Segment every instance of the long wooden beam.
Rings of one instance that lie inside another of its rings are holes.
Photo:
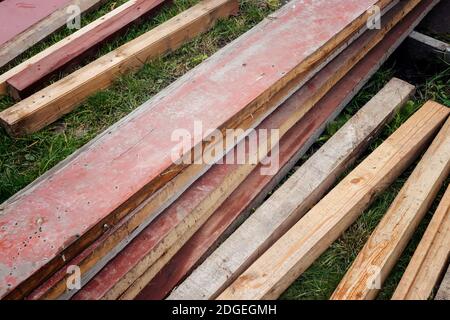
[[[360,82],[361,86],[363,82],[359,74],[363,74],[367,71],[364,66],[370,64],[375,68],[383,63],[389,54],[393,52],[403,41],[429,11],[436,5],[437,1],[424,1],[416,8],[391,31],[375,49],[373,49],[347,76],[349,82],[353,81]],[[170,271],[167,271],[168,274],[166,278],[163,273],[159,275],[158,279],[155,279],[154,284],[149,284],[148,288],[139,298],[157,299],[166,294],[168,290],[172,289],[171,285],[176,277],[173,275],[182,275],[184,270],[181,266],[183,266],[183,254],[181,251],[178,259],[174,259],[173,268],[167,267]],[[185,259],[190,262],[186,265],[191,267],[196,260],[194,258],[199,251],[197,246],[191,250],[186,248],[187,253]],[[239,196],[235,201],[230,201],[230,204],[224,207],[225,213],[228,207],[235,207],[238,202]],[[254,190],[252,187],[246,188],[244,184],[243,189],[247,189],[240,191],[244,194],[251,192],[248,189]],[[326,104],[333,105],[336,101],[325,101]],[[209,298],[214,297],[206,294],[203,298]],[[351,47],[356,47],[359,40]],[[210,228],[205,226],[206,233]],[[223,219],[220,219],[220,223],[223,224]],[[199,296],[189,296],[191,297],[200,298]],[[386,22],[388,18],[381,19]],[[226,280],[230,283],[232,280]],[[339,63],[337,59],[335,63]],[[161,281],[156,280],[161,279]]]
[[[330,299],[335,300],[365,300],[374,299],[421,221],[433,202],[443,182],[447,177],[450,171],[450,119],[445,124],[404,185],[384,216],[351,266],[335,290]]]
[[[211,173],[211,178],[202,179],[191,188],[197,190],[172,206],[171,214],[151,226],[137,238],[129,248],[124,249],[91,283],[78,294],[77,298],[99,299],[103,297],[109,299],[118,298],[121,293],[122,298],[133,298],[151,279],[170,258],[184,243],[188,237],[186,235],[190,236],[226,197],[235,188],[228,182],[237,177],[241,182],[254,166],[245,166],[235,167],[231,166],[232,170],[216,170]],[[332,62],[325,69],[320,72],[321,76],[313,80],[295,95],[302,98],[288,99],[288,106],[277,112],[277,121],[293,112],[286,124],[281,127],[280,134],[282,134],[314,104],[339,78],[375,44],[379,41],[386,30],[374,32],[356,43],[342,54],[343,57]],[[200,201],[212,202],[216,207],[205,207]],[[202,208],[201,219],[195,212],[194,208]],[[217,185],[213,188],[211,183],[218,183],[223,180],[224,185]],[[180,230],[186,230],[180,242],[177,237],[184,232]],[[219,189],[213,197],[212,189]],[[163,252],[164,256],[155,262]],[[402,8],[398,8],[398,12],[403,12]],[[123,290],[127,290],[127,294],[122,294]],[[392,24],[387,23],[390,29]],[[183,208],[183,210],[176,209],[179,207]],[[179,212],[185,213],[181,216]],[[206,187],[200,184],[205,183]],[[390,21],[387,17],[385,21]],[[142,274],[147,267],[148,269]],[[134,279],[134,283],[130,286]]]
[[[378,131],[395,113],[398,108],[403,105],[414,91],[414,87],[398,79],[394,79],[348,122],[286,182],[265,202],[198,268],[170,295],[170,299],[213,299],[224,289],[257,258],[259,253],[263,252],[278,238],[286,231],[317,202],[335,181],[365,148]]]
[[[227,288],[219,295],[218,299],[271,299],[276,298],[296,279],[350,226],[375,197],[396,179],[416,158],[427,145],[446,119],[449,113],[448,109],[432,102],[428,102],[409,119],[362,162],[258,259]],[[296,206],[295,199],[280,198],[287,203],[293,202]],[[249,242],[241,243],[242,247],[250,244],[252,240]],[[304,185],[306,180],[300,179],[299,183]]]
[[[173,186],[184,182],[187,186],[201,173],[195,165],[175,164],[171,156],[178,143],[171,140],[173,130],[186,127],[195,139],[193,148],[180,155],[180,159],[211,137],[195,134],[192,128],[194,121],[201,121],[210,127],[222,130],[239,127],[245,130],[254,126],[278,105],[270,106],[263,103],[279,94],[281,88],[289,87],[289,81],[304,74],[304,68],[325,62],[329,52],[341,44],[341,39],[349,39],[366,21],[368,14],[365,10],[371,1],[335,2],[320,1],[308,6],[309,10],[325,13],[329,22],[323,28],[323,19],[316,19],[303,9],[304,4],[282,8],[272,19],[268,19],[168,87],[143,106],[102,134],[82,150],[7,202],[3,207],[2,219],[6,219],[6,228],[0,231],[12,246],[11,250],[17,253],[16,247],[37,230],[46,241],[29,241],[23,252],[35,251],[41,254],[23,255],[11,262],[13,254],[1,256],[5,265],[11,267],[12,276],[0,280],[4,284],[2,294],[12,290],[8,297],[22,296],[32,287],[62,266],[152,195],[168,198],[176,196],[180,189]],[[147,201],[138,216],[132,216],[137,225],[127,230],[136,230],[144,220],[155,216],[155,210],[161,207],[161,202],[153,202],[149,207]],[[313,31],[318,29],[323,37],[302,38],[293,30],[306,29]],[[45,224],[45,228],[27,223],[10,226],[12,214],[19,221],[37,221],[41,224]],[[201,2],[200,7],[218,5],[217,1]],[[278,97],[281,103],[296,87]],[[390,1],[375,2],[384,9]],[[116,244],[124,237],[106,240]],[[225,85],[228,89],[226,96],[221,89]],[[69,227],[62,230],[58,227],[66,223]],[[255,79],[261,80],[255,85]],[[271,60],[269,68],[267,59]],[[333,18],[339,14],[339,19]]]
[[[101,265],[105,263],[118,252],[134,237],[150,222],[148,221],[142,224],[142,220],[152,212],[151,210],[155,210],[155,203],[161,203],[164,201],[151,199],[150,206],[148,201],[143,208],[139,209],[131,219],[125,219],[116,227],[109,230],[97,241],[76,258],[76,262],[70,263],[80,266],[83,273],[89,279],[95,272],[90,269],[98,270],[97,265]],[[31,299],[42,298],[50,298],[59,297],[66,290],[65,279],[66,274],[63,269],[56,276],[52,278],[30,296]],[[323,66],[318,64],[308,76],[300,75],[293,81],[292,81],[275,96],[271,100],[269,105],[278,105],[285,95],[286,97],[293,88],[300,86]],[[369,43],[367,48],[356,52],[357,56],[347,61],[351,64],[356,63],[364,54],[364,50],[368,50],[372,45],[381,39],[386,29],[377,32],[378,38],[373,38],[373,43]],[[337,49],[329,58],[330,59],[340,52],[344,47]],[[306,112],[305,108],[299,111],[296,115],[298,118]],[[333,75],[335,80],[342,76],[341,72]],[[71,292],[66,292],[65,297],[70,296]],[[167,192],[164,191],[160,194],[167,195]],[[118,244],[119,239],[125,238]],[[257,118],[254,113],[252,119]],[[129,230],[134,230],[131,234]],[[169,257],[166,253],[164,257]],[[343,67],[349,68],[347,65]]]
[[[252,208],[258,207],[270,191],[278,184],[322,133],[327,123],[333,120],[390,55],[401,42],[401,37],[394,37],[390,34],[359,63],[314,106],[280,141],[280,169],[275,176],[260,175],[261,163],[257,166],[247,178],[227,199],[211,217],[156,276],[140,293],[136,298],[142,300],[159,300],[165,298],[175,286],[191,273],[193,269],[201,263],[236,229],[238,224],[246,219]],[[410,32],[405,32],[405,36]]]
[[[0,9],[1,13],[0,18],[6,29],[11,31],[10,32],[2,33],[5,37],[1,39],[0,52],[0,68],[34,45],[62,27],[66,24],[71,14],[68,9],[73,5],[77,5],[82,13],[92,9],[101,4],[104,0],[56,0],[49,1],[33,0],[25,1],[8,0],[2,2]],[[0,94],[4,92],[0,88]],[[13,9],[8,6],[15,6]]]
[[[448,187],[423,236],[421,241],[418,246],[392,297],[393,300],[427,300],[431,295],[441,276],[444,271],[450,256],[450,187]]]
[[[28,67],[17,73],[7,80],[8,90],[13,97],[18,100],[22,99],[41,88],[47,78],[64,67],[81,59],[89,52],[91,52],[102,43],[126,28],[128,26],[148,14],[165,1],[163,0],[129,0],[119,7],[84,27],[74,34],[70,36],[71,41],[63,40],[64,45],[44,56],[40,59],[28,64]]]
[[[1,256],[10,262],[4,264],[11,268],[13,276],[0,279],[0,297],[20,284],[28,289],[17,289],[10,297],[22,296],[40,281],[58,269],[88,245],[94,241],[154,193],[155,199],[152,215],[167,198],[175,197],[180,189],[180,185],[189,185],[206,169],[202,166],[177,164],[172,161],[171,153],[178,144],[170,138],[174,129],[190,127],[196,119],[205,120],[212,116],[195,109],[196,103],[182,105],[180,95],[190,96],[190,81],[194,79],[189,73],[171,86],[162,91],[150,101],[114,125],[62,163],[3,204],[1,210],[8,226],[11,222],[10,215],[16,217],[16,221],[33,220],[41,221],[45,228],[34,224],[22,223],[1,229],[3,239],[18,246],[22,246],[10,238],[23,238],[22,242],[29,238],[25,233],[35,234],[37,228],[41,240],[28,241],[25,252],[35,246],[41,247],[40,254],[29,256],[25,254],[16,260],[13,254]],[[179,16],[181,24],[197,16],[190,26],[189,34],[210,26],[217,18],[226,16],[237,10],[237,0],[213,0],[202,2]],[[165,120],[157,119],[165,113],[169,118],[174,119],[172,114],[186,115],[169,124]],[[144,186],[136,180],[148,180]],[[256,111],[254,120],[258,121],[260,116]],[[13,229],[20,229],[24,232],[16,233]],[[30,265],[29,260],[40,261]],[[52,260],[48,261],[48,256],[54,256]],[[253,124],[252,120],[247,119],[247,123]],[[203,77],[201,70],[197,76]],[[55,238],[55,230],[60,233]],[[202,107],[207,106],[197,101]],[[166,167],[161,172],[158,168]],[[70,227],[61,228],[63,224]],[[61,213],[61,202],[64,208]],[[167,99],[159,99],[163,95]],[[171,193],[165,192],[171,188]]]

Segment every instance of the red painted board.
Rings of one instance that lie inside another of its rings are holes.
[[[274,176],[264,176],[259,173],[260,166],[258,166],[184,246],[141,292],[135,299],[140,300],[160,300],[165,298],[177,284],[181,282],[216,246],[218,242],[238,218],[242,219],[251,209],[259,205],[270,190],[278,183],[321,133],[328,122],[333,120],[342,109],[409,34],[423,17],[419,17],[420,13],[427,12],[436,4],[431,0],[427,0],[403,21],[375,48],[359,63],[303,118],[280,140],[280,165],[284,167]]]
[[[230,174],[237,169],[237,165],[227,165],[214,166],[190,187],[186,192],[143,231],[124,249],[112,260],[85,286],[75,295],[73,299],[100,299],[123,277],[140,261],[160,244],[167,234],[171,230],[179,223]],[[188,260],[192,258],[186,265],[177,259],[172,268],[161,281],[170,287],[178,282],[177,277],[184,273],[184,267],[190,268],[208,249],[211,245],[247,206],[252,197],[257,197],[258,189],[277,178],[260,176],[258,171],[243,184],[234,194],[221,209],[214,214],[215,218],[211,218],[196,236],[187,250],[194,256],[189,257],[183,256]],[[299,110],[315,93],[320,88],[326,86],[331,75],[339,72],[372,38],[369,34],[365,34],[325,67],[309,82],[299,90],[265,120],[257,129],[277,128],[288,120],[295,110]],[[309,114],[308,118],[295,126],[294,133],[291,128],[288,138],[283,138],[284,143],[281,147],[281,165],[285,165],[301,147],[311,143],[317,133],[318,128],[323,127],[325,120],[336,108],[332,109],[339,101],[328,101],[323,114],[314,110]],[[357,74],[360,78],[350,81],[358,85],[361,76],[370,72],[364,69]],[[348,84],[342,84],[342,93],[352,91],[352,86]],[[378,65],[379,61],[373,61],[369,63]],[[171,273],[176,269],[180,274]],[[343,98],[339,94],[334,99]],[[204,246],[197,246],[200,242]],[[243,197],[239,202],[239,196]]]
[[[264,21],[178,80],[110,129],[106,131],[77,154],[0,207],[0,247],[3,253],[0,257],[0,297],[3,297],[33,276],[33,283],[55,271],[92,242],[91,238],[98,235],[105,223],[111,225],[135,208],[149,191],[157,187],[161,177],[174,177],[182,169],[173,165],[171,155],[178,142],[171,139],[171,134],[175,129],[184,128],[190,130],[194,141],[201,141],[205,136],[192,133],[194,121],[202,121],[205,128],[220,128],[233,121],[258,99],[270,97],[274,92],[273,87],[296,76],[291,70],[299,71],[298,66],[325,44],[339,34],[356,19],[366,14],[366,10],[373,4],[387,5],[391,1],[361,0],[342,1],[336,0],[295,0],[290,2],[269,19]]]
[[[99,45],[106,40],[110,38],[130,24],[136,21],[163,3],[166,0],[130,0],[117,9],[118,13],[104,20],[93,28],[57,50],[50,53],[7,80],[7,83],[16,98],[23,98],[33,92],[43,80],[63,67],[74,62]]]
[[[0,45],[1,45],[12,39],[17,35],[23,32],[55,11],[74,1],[72,0],[5,0],[0,2]]]

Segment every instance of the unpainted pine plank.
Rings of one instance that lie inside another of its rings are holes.
[[[77,35],[72,35],[72,41],[64,41],[66,44],[57,50],[51,52],[34,63],[28,63],[28,67],[17,73],[7,80],[8,90],[12,97],[18,100],[22,99],[41,88],[48,77],[68,65],[80,60],[85,57],[87,53],[91,52],[101,44],[124,30],[128,26],[143,17],[147,16],[164,2],[164,0],[129,0],[122,5],[83,28]]]
[[[425,300],[429,299],[447,265],[450,252],[450,187],[448,187],[437,208],[419,244],[392,297],[393,300]]]
[[[450,300],[450,266],[449,266],[442,282],[436,295],[435,300]]]
[[[369,300],[375,298],[387,277],[414,233],[417,227],[434,200],[443,182],[447,177],[450,171],[450,119],[445,124],[412,173],[375,229],[332,295],[331,300]]]
[[[286,288],[296,279],[350,226],[375,197],[394,181],[419,155],[432,139],[445,121],[449,113],[449,109],[433,102],[428,102],[420,109],[363,161],[321,200],[227,288],[219,295],[218,299],[273,299],[279,297]],[[283,203],[296,202],[281,196]],[[310,179],[301,179],[300,187],[315,176]]]
[[[4,213],[0,218],[16,216],[16,221],[37,221],[46,225],[40,239],[46,239],[46,244],[36,240],[29,241],[22,257],[14,262],[13,275],[7,279],[11,289],[20,286],[12,295],[20,295],[69,261],[106,231],[103,226],[108,225],[108,230],[163,186],[193,167],[174,164],[171,154],[178,144],[170,139],[173,128],[187,128],[191,134],[194,120],[202,121],[208,127],[222,130],[239,127],[247,129],[258,124],[251,115],[257,115],[256,119],[262,119],[276,107],[264,104],[299,75],[305,66],[323,62],[331,47],[339,46],[341,39],[348,39],[365,23],[368,14],[365,10],[370,2],[353,1],[344,3],[336,0],[336,3],[320,1],[308,6],[309,10],[324,12],[330,23],[324,28],[323,17],[319,21],[303,9],[301,4],[284,7],[271,19],[266,20],[181,78],[89,144],[80,152],[1,206]],[[11,226],[7,223],[7,228],[1,231],[9,234],[10,228],[15,230],[7,237],[13,247],[23,242],[21,238],[36,231],[36,223],[20,223],[16,226]],[[330,36],[325,38],[302,38],[295,31],[300,25]],[[150,211],[139,211],[141,221],[150,218]],[[326,50],[315,51],[315,44],[329,43]],[[196,141],[207,140],[209,136],[194,134]],[[107,240],[111,242],[127,240],[121,237]],[[375,2],[383,8],[391,2]],[[61,223],[69,223],[70,227],[59,229]],[[25,253],[32,251],[42,254],[29,256]],[[268,56],[275,67],[267,65]],[[229,89],[224,96],[223,86]],[[52,260],[41,260],[51,255]],[[130,229],[134,230],[139,227],[139,223]],[[286,28],[286,23],[296,27]],[[57,237],[54,230],[60,230]],[[259,79],[256,86],[254,80]],[[173,189],[171,195],[178,190]]]
[[[409,97],[414,91],[414,87],[398,79],[394,79],[365,106],[342,128],[303,165],[265,202],[215,251],[177,288],[170,294],[169,299],[213,299],[255,260],[261,252],[265,250],[316,203],[342,172],[355,160],[355,156],[359,154],[366,146],[379,129]]]
[[[42,19],[41,19],[13,38],[3,43],[0,47],[0,68],[40,41],[44,39],[65,25],[70,15],[67,10],[73,5],[77,5],[82,13],[92,9],[101,4],[105,0],[74,0],[66,1],[58,0],[59,3],[67,3],[63,6],[58,6],[56,10],[49,15]],[[32,0],[33,9],[42,7],[42,1]],[[17,3],[18,5],[27,7],[30,1]],[[4,88],[1,80],[0,83],[0,94],[4,93]],[[30,21],[30,19],[26,19],[14,18],[18,21]],[[18,2],[14,0],[11,2]],[[10,11],[4,11],[7,13]]]

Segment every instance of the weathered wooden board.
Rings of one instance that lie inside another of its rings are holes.
[[[414,233],[421,220],[430,207],[443,183],[450,171],[450,121],[447,121],[402,188],[384,216],[369,238],[367,242],[337,287],[330,299],[335,300],[367,300],[375,298],[387,277]]]
[[[129,299],[134,297],[154,276],[157,272],[183,244],[234,188],[229,182],[233,174],[241,182],[254,166],[239,166],[229,170],[212,170],[211,175],[215,178],[207,178],[203,181],[196,183],[191,189],[198,189],[192,194],[187,193],[184,198],[172,206],[172,213],[162,219],[159,224],[155,223],[140,235],[129,247],[125,249],[88,285],[76,297],[81,299],[117,298],[127,288],[127,292],[120,297]],[[334,61],[322,71],[322,77],[314,80],[295,95],[301,97],[288,102],[288,106],[278,112],[270,127],[271,129],[276,121],[281,122],[282,117],[291,117],[287,123],[289,127],[311,107],[313,103],[341,77],[343,73],[361,58],[364,54],[368,50],[381,39],[380,34],[384,34],[384,29],[374,33],[378,36],[371,35],[361,40],[357,40],[358,44],[342,54],[338,61]],[[199,200],[215,204],[206,208],[204,204],[199,204]],[[280,135],[287,131],[286,125],[280,127]],[[195,213],[196,208],[202,208],[200,214]],[[218,193],[214,194],[213,189],[218,189]],[[139,279],[135,278],[146,271]],[[267,122],[258,128],[264,128]],[[183,241],[178,241],[177,237],[181,237]],[[226,184],[217,185],[219,181]],[[180,230],[186,229],[185,234]],[[214,188],[211,183],[216,183]],[[132,262],[129,256],[133,256]],[[299,110],[294,112],[295,107]],[[165,255],[160,258],[161,253]],[[157,263],[151,265],[158,259]],[[151,237],[144,234],[151,234]],[[180,206],[184,210],[179,210]],[[402,11],[399,7],[398,12]]]
[[[2,25],[0,28],[0,35],[2,44],[0,46],[0,68],[34,45],[65,25],[72,13],[67,11],[71,5],[77,5],[82,13],[91,9],[105,1],[103,0],[53,0],[49,1],[31,0],[25,1],[8,0],[1,2],[0,10]],[[3,22],[8,20],[8,24]],[[10,8],[11,4],[14,8]]]
[[[13,97],[18,100],[24,98],[39,89],[48,77],[68,65],[80,59],[104,42],[144,16],[147,15],[165,1],[163,0],[129,0],[122,5],[83,28],[77,34],[71,35],[71,41],[63,41],[66,43],[57,50],[51,52],[37,61],[28,64],[28,67],[19,72],[7,80],[8,90]]]
[[[286,231],[317,202],[335,181],[365,148],[380,128],[394,115],[396,110],[404,103],[414,91],[414,87],[398,79],[394,79],[364,107],[320,149],[264,203],[200,266],[177,288],[170,294],[170,299],[213,299],[225,288],[257,258],[259,253],[263,252]]]
[[[226,200],[197,232],[144,289],[140,293],[136,298],[142,300],[159,300],[165,298],[176,285],[182,280],[228,237],[235,229],[240,222],[244,221],[253,208],[258,207],[267,195],[291,169],[322,133],[327,123],[333,120],[381,65],[399,44],[393,44],[389,40],[394,37],[390,35],[386,38],[358,64],[313,107],[280,141],[279,157],[280,169],[275,176],[260,175],[261,163],[257,166],[240,186]],[[298,95],[294,94],[288,101]]]
[[[363,61],[354,68],[346,78],[348,82],[354,81],[362,86],[364,82],[359,75],[370,71],[365,69],[364,65],[372,64],[375,69],[385,61],[385,58],[397,48],[428,12],[435,6],[438,1],[424,1],[384,38],[382,42],[365,57]],[[147,299],[159,299],[166,295],[180,279],[176,277],[184,277],[189,271],[197,260],[201,253],[198,247],[198,241],[192,240],[192,248],[186,244],[186,249],[181,251],[166,268],[168,273],[161,272],[158,276],[142,293],[138,298]],[[222,211],[227,212],[227,208],[233,208],[239,205],[239,198],[238,194],[242,192],[244,199],[247,193],[252,194],[254,189],[257,194],[256,188],[245,188],[245,184],[236,191],[236,200],[230,199],[224,203]],[[336,101],[324,99],[323,104],[334,105]],[[187,261],[186,265],[184,266],[186,270],[182,269],[183,261]],[[205,224],[205,232],[208,232],[209,228]],[[334,97],[339,100],[339,95]],[[242,206],[245,207],[245,202],[244,200]],[[224,219],[220,219],[221,225]],[[201,234],[199,232],[199,239]]]
[[[450,300],[450,266],[449,266],[442,282],[436,295],[435,300]]]
[[[375,150],[320,201],[244,272],[227,288],[219,295],[218,299],[275,299],[317,259],[356,219],[374,198],[380,192],[396,179],[400,173],[408,167],[428,144],[447,117],[449,113],[448,109],[432,102],[428,102]],[[285,205],[296,202],[295,198],[287,199],[280,194],[281,199]],[[249,246],[254,239],[249,239],[245,242],[241,242],[241,247]],[[306,185],[305,181],[312,181],[314,177],[307,179],[300,179],[300,185]]]
[[[421,240],[415,252],[392,297],[393,300],[427,300],[431,295],[447,265],[450,252],[450,187],[448,187]]]
[[[5,226],[1,232],[8,235],[4,239],[15,253],[18,245],[27,239],[28,243],[20,256],[12,261],[13,254],[2,256],[2,262],[13,275],[1,278],[2,288],[10,288],[9,297],[20,296],[51,273],[58,269],[101,235],[105,230],[104,226],[113,226],[157,190],[193,168],[174,164],[171,155],[178,142],[171,141],[171,132],[176,128],[187,128],[191,133],[194,121],[202,121],[205,127],[221,129],[239,127],[246,129],[259,123],[253,119],[260,119],[271,110],[264,109],[265,103],[291,80],[304,72],[306,67],[325,59],[331,48],[339,45],[341,39],[348,39],[365,23],[368,14],[365,10],[371,1],[352,1],[343,3],[336,0],[335,5],[329,1],[315,1],[305,10],[302,4],[284,7],[270,19],[266,20],[174,83],[87,146],[79,153],[6,203],[2,208],[4,213],[0,220]],[[298,36],[295,30],[304,29],[319,31],[323,37],[311,39]],[[199,141],[208,141],[208,134],[194,134],[194,147],[199,145]],[[324,29],[324,18],[317,19],[310,13],[319,10],[328,20]],[[29,241],[29,235],[41,230],[40,238]],[[150,210],[140,212],[142,221],[154,212]],[[10,225],[11,215],[15,217],[18,225]],[[382,7],[391,2],[375,2]],[[333,19],[338,14],[335,8],[339,8],[339,19]],[[186,174],[185,179],[192,178],[193,174]],[[170,197],[180,190],[174,188]],[[228,88],[224,95],[223,86]],[[30,255],[31,251],[41,253]]]

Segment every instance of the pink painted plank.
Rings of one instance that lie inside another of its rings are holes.
[[[0,45],[1,45],[12,39],[17,35],[28,29],[33,25],[49,15],[53,12],[74,1],[72,0],[44,0],[46,1],[38,0],[5,0],[0,2]]]
[[[240,117],[247,107],[259,99],[266,99],[276,93],[273,88],[292,79],[306,68],[305,61],[336,36],[349,36],[341,30],[358,29],[352,22],[359,18],[363,22],[366,10],[375,3],[383,8],[391,1],[361,0],[342,1],[334,0],[306,1],[296,0],[291,2],[276,13],[273,18],[266,20],[177,81],[87,146],[80,152],[4,204],[0,209],[3,213],[0,217],[0,246],[3,253],[0,257],[0,298],[13,291],[20,296],[28,285],[34,285],[60,267],[98,237],[104,223],[113,224],[137,206],[145,194],[152,192],[165,181],[157,180],[162,176],[169,178],[174,176],[182,169],[173,165],[170,152],[178,144],[170,139],[172,131],[183,127],[191,131],[194,121],[202,121],[205,128],[222,128]],[[205,136],[195,136],[197,142]]]
[[[260,167],[259,165],[184,246],[144,289],[136,299],[141,300],[160,300],[165,298],[177,284],[181,282],[208,254],[229,231],[238,218],[241,219],[247,215],[248,211],[259,205],[267,194],[286,174],[322,132],[328,122],[333,120],[342,109],[417,25],[422,20],[424,12],[429,12],[436,3],[431,0],[426,0],[397,26],[360,62],[303,118],[280,140],[280,171],[274,176],[264,176],[259,173]],[[295,95],[290,99],[295,99],[299,95]],[[84,298],[84,294],[80,294],[79,298]]]

